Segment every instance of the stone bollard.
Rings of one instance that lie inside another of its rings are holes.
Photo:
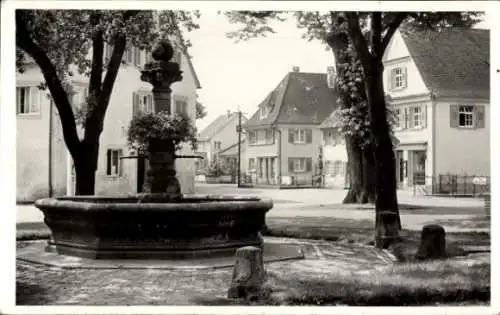
[[[235,256],[235,263],[233,271],[232,283],[228,291],[228,298],[240,298],[251,299],[258,296],[262,285],[265,279],[265,272],[263,262],[262,250],[260,248],[252,246],[247,246],[237,249]]]
[[[445,229],[441,225],[431,224],[423,227],[421,235],[421,241],[416,257],[417,260],[421,260],[436,259],[445,258],[446,256]]]

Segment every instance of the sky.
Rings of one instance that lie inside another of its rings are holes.
[[[225,113],[229,110],[235,111],[239,109],[249,118],[256,110],[258,105],[268,94],[294,66],[298,66],[301,72],[314,72],[325,73],[328,66],[332,66],[334,61],[332,52],[325,49],[326,45],[318,40],[308,41],[300,37],[304,31],[296,27],[293,17],[289,21],[274,23],[276,34],[271,34],[264,38],[257,38],[244,42],[237,43],[232,39],[226,38],[226,33],[238,29],[238,24],[230,24],[224,15],[218,15],[216,11],[203,10],[199,21],[200,29],[189,33],[185,36],[192,42],[192,46],[189,50],[195,70],[201,83],[202,88],[198,90],[199,100],[207,108],[207,116],[203,119],[197,121],[197,126],[200,131],[218,116]],[[485,16],[485,21],[476,27],[489,28],[489,17]]]

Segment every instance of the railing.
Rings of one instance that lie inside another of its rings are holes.
[[[302,187],[313,187],[322,188],[325,186],[325,182],[324,175],[316,175],[296,173],[283,174],[280,182],[279,178],[275,177],[268,178],[264,177],[260,177],[258,173],[242,173],[240,177],[240,184],[248,186],[259,185],[273,185],[287,187],[295,187],[293,186]]]
[[[413,175],[413,188],[414,194],[439,195],[471,196],[481,196],[490,192],[490,177],[488,176],[465,175],[447,174],[443,174],[431,177],[418,174]]]

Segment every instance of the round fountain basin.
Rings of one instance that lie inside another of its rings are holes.
[[[243,246],[263,247],[263,240],[260,232],[265,224],[265,215],[273,206],[272,200],[247,197],[209,196],[189,196],[172,202],[160,196],[155,198],[150,196],[147,200],[141,197],[115,197],[78,196],[44,199],[38,200],[34,205],[44,213],[45,224],[50,228],[52,236],[47,247],[49,251],[56,251],[60,254],[95,259],[111,259],[115,258],[146,259],[208,257],[233,255],[237,249]]]

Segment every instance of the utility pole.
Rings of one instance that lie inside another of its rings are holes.
[[[238,163],[237,182],[237,187],[240,188],[241,186],[241,141],[242,125],[241,127],[242,121],[242,114],[241,110],[238,110],[238,125],[237,129],[238,135]]]

